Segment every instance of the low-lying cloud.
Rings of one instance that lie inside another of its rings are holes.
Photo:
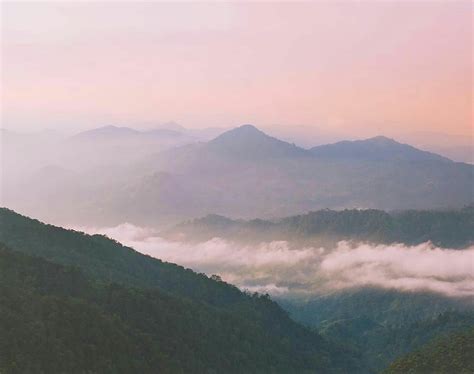
[[[97,230],[84,230],[90,233],[102,233],[143,253],[209,274],[218,274],[225,280],[249,291],[267,292],[274,295],[293,293],[317,293],[361,287],[375,287],[408,291],[427,291],[436,292],[447,296],[466,297],[474,297],[474,246],[464,250],[440,249],[427,242],[416,246],[355,244],[341,241],[335,249],[313,248],[292,249],[288,243],[283,241],[268,242],[253,246],[241,245],[217,238],[197,244],[170,242],[155,235],[153,231],[128,224],[123,224],[116,227]]]

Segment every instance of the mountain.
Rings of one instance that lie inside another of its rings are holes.
[[[397,156],[390,159],[375,160],[359,158],[319,157],[306,150],[268,136],[252,126],[246,125],[227,132],[207,143],[194,144],[166,151],[147,161],[149,173],[166,173],[181,187],[163,195],[152,195],[151,191],[161,191],[158,181],[154,182],[152,178],[138,182],[133,186],[134,194],[148,197],[128,202],[125,196],[126,205],[139,207],[142,212],[149,208],[149,202],[158,199],[174,206],[173,220],[208,214],[216,214],[247,219],[256,217],[270,218],[301,213],[318,209],[369,208],[390,210],[407,209],[459,208],[473,202],[474,197],[470,188],[474,179],[474,167],[466,164],[450,162],[441,157],[402,159]],[[193,200],[192,209],[179,202],[182,200]],[[154,216],[159,217],[162,207],[155,205]],[[140,214],[138,209],[129,215],[135,217]],[[188,190],[184,195],[178,191]],[[150,219],[143,217],[143,223]]]
[[[289,159],[311,158],[312,156],[308,151],[295,145],[277,139],[268,135],[251,125],[244,125],[228,131],[207,142],[200,142],[170,149],[155,155],[148,162],[155,170],[164,171],[178,170],[179,174],[183,171],[206,170],[206,174],[219,172],[235,172],[236,168],[248,169],[249,165],[264,163],[274,163]]]
[[[151,369],[148,360],[154,358],[152,353],[141,359],[130,359],[127,357],[140,357],[139,343],[142,338],[122,321],[101,309],[93,303],[85,300],[93,295],[99,297],[99,290],[86,280],[82,274],[75,269],[57,265],[38,258],[15,253],[0,244],[0,298],[2,307],[0,309],[0,350],[0,371],[7,373],[32,372],[132,372]]]
[[[162,129],[173,130],[192,137],[200,141],[208,141],[218,136],[226,131],[228,129],[217,127],[193,128],[187,128],[174,122],[170,122],[162,124],[157,128]]]
[[[435,337],[440,337],[450,333],[464,331],[474,326],[474,304],[472,298],[452,297],[426,291],[416,292],[398,291],[391,289],[380,289],[364,286],[342,291],[330,291],[321,294],[308,292],[298,295],[297,280],[284,282],[291,277],[283,270],[277,269],[274,273],[282,273],[283,277],[275,277],[277,284],[292,287],[295,292],[274,296],[280,305],[289,312],[291,317],[303,324],[318,330],[327,339],[352,348],[360,354],[363,364],[376,372],[380,372],[396,358],[420,347]],[[237,250],[243,246],[256,251],[272,242],[289,241],[289,248],[298,247],[303,250],[324,248],[325,253],[330,253],[340,240],[348,240],[354,243],[377,243],[414,245],[430,241],[441,247],[456,248],[461,252],[474,244],[474,213],[473,206],[454,211],[410,211],[387,212],[376,210],[348,210],[338,211],[324,210],[276,220],[234,220],[216,215],[209,215],[200,219],[191,220],[164,231],[160,235],[180,241],[202,242],[217,238],[223,239]],[[367,270],[353,276],[370,276],[372,267],[378,260],[373,260],[368,268],[359,262],[356,267]],[[342,263],[357,254],[347,253],[347,259],[338,259]],[[400,256],[410,261],[410,250]],[[319,289],[323,282],[314,271]],[[263,266],[262,274],[268,276]],[[383,247],[376,250],[383,253]],[[398,274],[399,280],[405,276]],[[212,245],[212,241],[203,245]]]
[[[338,344],[345,344],[360,353],[363,366],[369,367],[375,372],[379,372],[388,366],[396,358],[418,349],[431,340],[453,333],[466,331],[474,327],[474,305],[471,299],[457,299],[426,292],[404,292],[366,288],[337,292],[305,299],[290,299],[278,298],[278,303],[287,310],[292,318],[319,331],[326,338]],[[413,371],[413,373],[431,373],[431,371]],[[398,371],[405,374],[411,371]]]
[[[257,244],[261,242],[282,241],[288,241],[294,244],[331,247],[343,240],[379,244],[402,243],[408,245],[416,245],[429,241],[439,247],[454,248],[465,248],[474,244],[474,207],[470,206],[459,210],[419,211],[412,210],[392,212],[387,212],[379,210],[344,210],[340,211],[322,210],[275,220],[268,220],[256,219],[247,221],[243,220],[234,220],[218,215],[209,215],[202,218],[189,220],[162,231],[160,235],[170,240],[175,240],[193,242],[204,242],[216,237],[249,244]]]
[[[173,264],[164,263],[159,260],[143,255],[112,240],[100,235],[91,236],[78,232],[44,224],[4,208],[0,208],[0,242],[15,250],[31,255],[40,256],[48,260],[65,265],[73,265],[83,270],[87,276],[106,282],[117,282],[139,287],[160,287],[171,292],[178,293],[182,296],[198,299],[203,301],[225,303],[230,300],[234,302],[243,296],[236,288],[217,284],[203,275],[199,275]],[[216,297],[222,293],[227,293],[227,297]],[[202,294],[196,291],[202,284]]]
[[[131,141],[135,142],[158,141],[167,141],[174,140],[181,142],[175,144],[183,144],[184,140],[188,141],[192,141],[193,137],[176,130],[160,128],[151,129],[149,130],[141,131],[127,127],[121,127],[110,125],[81,132],[69,138],[69,142],[92,142],[99,141],[101,142],[106,141],[110,142],[117,141]]]
[[[72,198],[67,186],[58,185],[56,195],[36,192],[45,181],[9,185],[4,192],[4,205],[41,218],[71,225],[116,225],[126,221],[140,225],[169,226],[187,219],[212,214],[244,219],[260,218],[273,219],[327,208],[336,210],[357,208],[388,210],[419,209],[456,209],[473,203],[474,166],[450,161],[386,139],[373,140],[369,142],[373,150],[363,156],[319,156],[310,151],[272,137],[248,124],[223,133],[209,142],[196,142],[170,136],[154,136],[146,132],[112,141],[101,140],[93,141],[66,142],[64,150],[53,157],[54,164],[79,173],[81,191],[74,190],[73,195],[82,198]]]
[[[9,354],[0,356],[1,371],[84,372],[155,372],[265,372],[286,373],[291,371],[332,373],[363,372],[351,351],[327,341],[317,334],[292,321],[284,311],[267,296],[245,293],[215,277],[210,278],[187,269],[146,256],[103,236],[90,236],[83,233],[43,224],[5,209],[0,209],[0,241],[7,244],[0,251],[0,317],[9,324],[0,324],[0,348]]]
[[[137,136],[141,133],[139,131],[126,127],[119,127],[111,125],[106,126],[81,132],[78,134],[71,137],[71,140],[77,141],[80,140],[84,141],[85,140],[110,139],[117,139],[124,138],[132,136]]]
[[[293,157],[310,156],[307,151],[294,145],[269,136],[252,125],[243,125],[222,134],[206,144],[206,150],[213,152],[223,157],[232,157],[249,159],[254,161],[262,159],[275,159],[289,157]]]
[[[0,245],[0,295],[1,303],[0,346],[2,350],[0,365],[2,372],[167,372],[171,373],[182,372],[287,372],[294,369],[303,372],[320,371],[330,373],[338,370],[325,360],[337,353],[335,346],[326,342],[317,335],[301,328],[294,338],[288,335],[299,347],[292,348],[268,334],[268,329],[250,316],[219,310],[203,304],[172,296],[156,289],[149,290],[125,287],[117,284],[106,285],[91,281],[75,268],[55,264],[42,259],[15,253]],[[270,317],[278,319],[278,311],[269,309],[265,312]],[[307,353],[300,353],[295,349],[308,349]]]
[[[447,158],[430,152],[420,150],[407,144],[401,144],[392,139],[382,136],[378,136],[366,140],[348,141],[343,141],[332,144],[318,146],[310,149],[310,151],[314,156],[324,158],[346,159],[355,160],[382,161],[452,161]]]
[[[451,374],[454,373],[470,373],[474,372],[474,327],[471,327],[469,330],[434,339],[432,341],[416,351],[408,354],[394,361],[383,373],[388,374],[423,373]]]

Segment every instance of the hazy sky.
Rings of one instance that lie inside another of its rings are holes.
[[[276,124],[288,126],[301,125],[361,135],[415,131],[443,132],[470,136],[472,129],[472,2],[417,2],[411,1],[385,2],[365,1],[361,2],[259,3],[58,2],[47,3],[2,2],[2,127],[23,129],[64,127],[73,128],[112,124],[131,125],[148,121],[164,122],[172,120],[189,127],[216,126],[225,127],[246,123],[267,126]]]

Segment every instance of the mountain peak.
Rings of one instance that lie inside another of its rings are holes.
[[[251,124],[245,124],[233,129],[236,131],[243,131],[251,133],[258,133],[263,134],[263,132],[253,125]]]
[[[230,130],[218,136],[207,144],[207,148],[213,151],[229,156],[251,159],[260,159],[267,158],[288,157],[306,155],[307,151],[292,144],[280,140],[270,136],[263,132],[253,125],[246,124]]]
[[[220,135],[214,140],[216,140],[220,138],[235,137],[259,137],[257,136],[266,137],[270,137],[253,125],[249,124],[244,124],[244,125],[237,127],[227,131]]]
[[[366,139],[363,141],[379,144],[401,144],[399,143],[393,139],[382,135],[381,135]]]
[[[277,139],[271,137],[266,134],[254,126],[249,124],[247,124],[232,129],[225,132],[214,139],[210,143],[214,144],[224,142],[253,142],[259,139],[273,139],[277,141]]]

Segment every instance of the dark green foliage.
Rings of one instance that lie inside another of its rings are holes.
[[[236,288],[216,279],[211,279],[180,267],[147,257],[102,236],[91,236],[46,225],[3,209],[0,213],[0,240],[7,242],[14,252],[4,249],[0,250],[0,372],[98,372],[223,372],[256,373],[319,372],[326,373],[363,371],[359,366],[351,349],[342,348],[292,321],[280,307],[266,296],[242,293]],[[46,258],[30,257],[25,254]]]
[[[472,374],[474,371],[474,327],[467,331],[450,335],[435,339],[430,343],[419,350],[402,357],[393,362],[384,372],[384,374]]]
[[[26,373],[93,372],[138,372],[146,369],[148,365],[141,357],[139,349],[140,337],[134,334],[122,321],[110,314],[106,313],[96,305],[87,301],[95,296],[97,291],[77,270],[53,264],[37,258],[33,258],[11,252],[0,247],[0,373]]]
[[[280,329],[286,331],[284,339],[259,321],[239,314],[168,295],[158,290],[144,290],[129,288],[117,284],[99,285],[89,281],[77,270],[48,262],[41,259],[18,254],[2,248],[0,252],[0,295],[1,299],[0,320],[0,341],[1,347],[0,372],[73,372],[82,371],[103,372],[213,372],[287,372],[293,370],[304,372],[318,369],[324,372],[336,372],[335,356],[343,352],[316,335],[288,321]],[[267,309],[267,318],[276,324],[283,324],[278,307],[274,307],[273,314]]]
[[[328,322],[339,320],[348,320],[354,318],[366,318],[372,320],[377,324],[385,326],[400,326],[417,322],[422,320],[434,318],[445,312],[456,310],[468,312],[474,310],[474,303],[471,299],[447,297],[437,294],[425,292],[403,292],[373,288],[365,288],[319,296],[315,295],[308,300],[294,299],[283,299],[278,302],[287,310],[294,319],[306,325],[313,326],[320,326]]]
[[[399,356],[418,348],[434,338],[469,329],[474,323],[472,303],[425,293],[402,293],[380,290],[363,290],[318,297],[307,302],[295,301],[280,301],[294,319],[321,331],[321,336],[292,321],[280,307],[266,296],[246,294],[216,277],[211,277],[145,256],[103,236],[93,236],[40,223],[5,209],[0,209],[0,239],[15,251],[0,248],[0,372],[12,373],[89,372],[137,372],[276,373],[299,372],[343,373],[374,372],[382,369]],[[332,230],[350,235],[377,227],[376,234],[385,233],[385,217],[405,215],[404,220],[431,219],[435,222],[441,222],[435,213],[404,212],[391,215],[377,211],[341,211],[343,218],[334,212],[320,213],[315,222],[303,219],[295,224],[303,233],[312,232],[323,222]],[[265,221],[249,221],[263,230],[274,225]],[[451,367],[464,368],[462,358],[452,357]],[[433,230],[438,226],[431,224],[420,231]],[[472,208],[466,208],[467,218],[472,219]],[[438,229],[442,232],[448,223],[441,223]],[[413,230],[411,237],[420,236],[420,232]],[[221,217],[214,217],[218,224],[222,223]],[[234,223],[226,221],[221,227]]]
[[[215,282],[203,274],[197,274],[190,270],[177,265],[160,261],[149,256],[143,255],[113,240],[101,235],[87,235],[81,232],[65,229],[42,223],[36,220],[19,215],[5,208],[0,208],[0,241],[15,250],[25,253],[43,257],[54,262],[66,265],[73,265],[83,270],[87,275],[104,282],[117,282],[138,287],[151,288],[159,287],[170,292],[197,300],[221,306],[249,301],[237,288],[223,282]]]
[[[311,213],[306,215],[293,217],[284,220],[280,223],[294,230],[296,237],[308,237],[321,235],[329,238],[333,237],[337,240],[344,240],[365,241],[388,244],[393,243],[403,243],[407,245],[414,245],[429,241],[438,246],[445,247],[464,247],[474,243],[474,208],[470,207],[459,210],[449,211],[426,211],[412,210],[390,213],[378,210],[355,210],[333,211],[328,210]]]
[[[440,337],[455,331],[462,331],[474,326],[474,313],[466,314],[454,312],[447,312],[434,318],[398,326],[386,326],[378,324],[371,320],[363,318],[335,321],[327,324],[320,329],[321,334],[334,342],[355,347],[361,353],[365,365],[377,371],[386,367],[388,363],[401,355],[416,349],[435,337]]]
[[[373,289],[350,292],[337,293],[332,295],[317,297],[309,301],[281,300],[280,304],[289,311],[294,319],[319,330],[323,336],[339,344],[344,344],[359,351],[363,361],[363,365],[377,371],[384,368],[397,357],[418,348],[435,337],[458,331],[462,331],[474,326],[474,306],[472,301],[445,297],[436,294],[424,293],[406,293]]]
[[[396,228],[392,240],[410,244],[416,244],[427,241],[432,241],[435,245],[454,248],[461,247],[466,247],[474,243],[474,205],[457,211],[418,211],[414,210],[406,211],[394,214],[396,221]]]
[[[339,241],[343,240],[362,241],[380,244],[401,243],[408,245],[414,245],[429,241],[440,247],[461,248],[474,244],[474,207],[467,207],[460,210],[430,211],[424,211],[412,210],[389,213],[376,209],[362,210],[355,209],[339,211],[323,210],[286,218],[275,222],[260,220],[245,221],[241,220],[231,220],[224,217],[213,215],[180,224],[162,234],[170,239],[176,238],[194,241],[208,240],[214,237],[222,237],[230,240],[255,242],[259,241],[286,240],[296,243],[333,246]]]

